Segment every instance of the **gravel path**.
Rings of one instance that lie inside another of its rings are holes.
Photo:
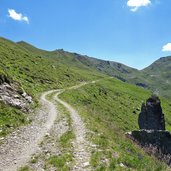
[[[75,165],[73,169],[73,170],[77,171],[76,170],[80,171],[85,170],[89,170],[85,168],[89,166],[90,155],[91,155],[88,149],[88,148],[90,144],[86,139],[86,132],[87,132],[83,121],[81,119],[77,111],[70,106],[70,105],[65,102],[61,100],[57,97],[57,101],[66,107],[69,111],[71,115],[71,120],[72,118],[73,125],[72,125],[75,136],[76,137],[74,142],[73,143],[74,151],[74,155]]]
[[[74,167],[72,170],[77,171],[85,171],[90,170],[89,166],[90,156],[91,156],[90,143],[86,138],[87,131],[84,123],[76,110],[67,103],[62,100],[58,98],[58,95],[64,92],[66,90],[52,90],[42,94],[40,100],[42,107],[35,112],[34,118],[33,122],[29,125],[21,127],[5,138],[2,145],[0,145],[0,171],[15,171],[19,168],[25,165],[30,159],[32,155],[41,150],[39,147],[39,143],[41,143],[45,135],[53,128],[55,119],[57,118],[58,114],[55,103],[47,100],[46,96],[52,93],[56,93],[56,98],[55,96],[56,101],[62,104],[66,108],[67,108],[70,113],[72,121],[72,128],[74,132],[75,136],[75,140],[73,141],[74,153],[74,158],[75,162]],[[85,82],[76,86],[72,87],[68,89],[76,89],[87,84],[91,83],[95,83],[97,81],[93,81],[88,83]]]
[[[62,92],[58,92],[56,96],[56,100],[60,103],[65,107],[67,108],[70,113],[70,114],[72,121],[72,126],[75,136],[75,140],[73,141],[74,153],[74,158],[75,162],[74,167],[72,170],[77,171],[86,171],[90,170],[90,166],[89,163],[91,155],[90,144],[90,142],[86,139],[86,135],[87,131],[85,125],[77,111],[74,108],[64,101],[58,98],[58,95],[64,92],[65,91],[60,91]],[[82,84],[68,88],[71,89],[76,89],[89,83],[82,83]],[[94,81],[91,83],[95,83]]]
[[[54,91],[49,91],[44,93],[41,97],[40,99],[42,106],[42,108],[37,111],[34,120],[31,125],[28,125],[20,128],[14,132],[5,139],[3,144],[0,147],[0,171],[15,171],[20,167],[24,165],[30,158],[32,154],[36,152],[39,148],[38,149],[38,144],[40,143],[44,136],[49,130],[52,127],[57,115],[57,113],[56,106],[51,102],[45,99],[46,95],[50,94],[56,91],[52,90]]]

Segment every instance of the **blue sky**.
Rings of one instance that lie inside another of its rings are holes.
[[[62,48],[67,51],[75,52],[102,59],[120,62],[139,69],[146,67],[160,57],[164,56],[171,55],[171,0],[1,0],[0,5],[0,36],[7,38],[14,41],[18,41],[23,40],[43,49],[50,50],[58,49]]]

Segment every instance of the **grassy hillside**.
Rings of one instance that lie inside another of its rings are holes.
[[[95,170],[104,170],[108,168],[108,170],[130,170],[167,170],[166,166],[162,163],[144,153],[142,150],[132,143],[129,139],[125,138],[125,132],[131,131],[137,129],[138,129],[137,120],[140,110],[142,102],[146,100],[151,94],[151,93],[141,88],[131,85],[122,82],[115,79],[107,79],[99,81],[95,84],[87,85],[76,90],[69,90],[60,96],[60,97],[75,107],[80,113],[87,124],[87,126],[91,131],[89,134],[89,139],[94,142],[97,146],[97,150],[92,154],[91,163]],[[163,110],[165,114],[166,120],[166,128],[171,131],[171,102],[165,99],[161,99]],[[124,167],[120,167],[123,163]]]
[[[4,82],[16,82],[19,86],[24,88],[27,92],[35,98],[40,92],[51,89],[62,88],[74,85],[83,81],[95,80],[103,78],[95,84],[86,85],[78,90],[69,90],[60,96],[73,105],[80,113],[87,124],[87,126],[91,131],[88,138],[97,145],[98,150],[92,154],[91,165],[97,170],[104,170],[108,167],[108,170],[127,170],[131,169],[140,170],[166,170],[166,165],[147,155],[139,148],[134,145],[130,140],[126,139],[124,133],[138,128],[137,119],[142,102],[150,96],[151,92],[141,88],[124,82],[128,82],[146,87],[152,90],[159,89],[161,94],[170,97],[169,82],[170,84],[170,57],[161,59],[142,71],[137,70],[118,63],[96,59],[74,53],[66,52],[62,50],[56,50],[51,52],[38,49],[24,42],[15,43],[0,37],[0,85]],[[0,136],[4,136],[20,125],[28,123],[26,115],[19,110],[0,102]],[[166,118],[166,127],[171,132],[171,101],[162,98],[162,104]],[[107,79],[108,75],[116,77],[122,81],[115,79]]]
[[[159,93],[159,95],[166,97],[171,99],[171,91],[169,87],[171,83],[171,57],[165,57],[161,58],[148,67],[140,71],[133,68],[131,68],[122,64],[114,62],[101,60],[93,58],[85,57],[87,56],[76,55],[76,58],[81,61],[85,65],[96,69],[96,70],[104,73],[117,78],[125,82],[131,83],[136,85],[142,87],[146,88],[154,92],[157,90]]]
[[[24,114],[18,109],[11,107],[3,102],[0,97],[0,137],[3,136],[4,136],[9,133],[12,129],[14,129],[19,126],[27,123],[25,114]],[[0,85],[4,83],[4,82],[9,83],[12,81],[6,73],[0,69]]]
[[[53,51],[47,51],[36,48],[33,46],[25,42],[22,41],[17,43],[18,44],[23,48],[27,50],[32,53],[46,57],[52,58],[57,61],[61,63],[66,65],[66,66],[70,65],[73,67],[78,67],[82,69],[98,71],[98,73],[100,72],[117,78],[122,80],[123,81],[128,81],[128,78],[132,78],[133,75],[138,75],[136,74],[140,72],[139,71],[133,68],[127,66],[120,63],[110,61],[106,61],[90,57],[89,57],[85,55],[79,55],[81,54],[67,52],[62,49]]]
[[[72,67],[68,62],[67,66],[56,60],[52,58],[48,58],[43,55],[38,54],[38,50],[36,49],[34,53],[30,53],[30,51],[23,47],[15,43],[5,39],[0,38],[0,61],[1,59],[0,68],[1,70],[14,80],[20,83],[26,90],[32,94],[46,90],[46,89],[59,88],[73,84],[80,81],[89,80],[96,78],[102,77],[102,75],[96,72],[91,70],[87,70],[83,68],[80,71],[79,67]],[[42,54],[47,54],[44,50]],[[52,53],[48,52],[50,56],[50,54]]]
[[[171,83],[171,57],[163,57],[153,63],[153,64],[146,68],[142,71],[147,78],[147,81],[150,82],[151,87],[153,87],[155,92],[155,89],[157,89],[160,95],[162,95],[166,97],[171,98],[171,91],[170,87]]]
[[[124,82],[126,82],[137,85],[138,86],[146,88],[152,91],[154,91],[158,90],[160,95],[169,98],[171,98],[171,92],[169,86],[171,82],[170,72],[171,64],[171,58],[167,57],[161,58],[148,67],[143,70],[140,71],[136,69],[127,66],[120,63],[110,61],[106,61],[94,58],[89,57],[85,55],[81,55],[76,53],[70,53],[63,50],[57,50],[49,52],[34,47],[25,42],[19,42],[18,44],[25,49],[32,53],[43,56],[51,58],[66,66],[71,66],[77,68],[89,70],[95,70],[98,72],[106,74],[110,76],[116,77]]]
[[[21,42],[15,43],[0,37],[0,57],[1,61],[0,66],[0,73],[3,73],[13,80],[19,82],[22,87],[30,94],[34,97],[40,92],[45,90],[70,86],[82,81],[97,79],[105,76],[104,74],[112,76],[117,78],[125,82],[136,84],[143,87],[147,88],[153,91],[159,90],[159,94],[169,98],[171,97],[171,94],[169,86],[171,81],[170,74],[170,57],[160,59],[147,68],[141,71],[134,69],[119,63],[92,58],[74,53],[65,52],[64,50],[47,51],[39,49],[25,42]]]
[[[26,48],[18,44],[0,37],[0,86],[4,82],[11,83],[9,81],[16,82],[19,88],[24,88],[25,91],[35,99],[39,94],[39,93],[49,89],[54,89],[61,88],[69,86],[74,85],[79,82],[84,81],[97,79],[103,77],[103,75],[91,69],[82,68],[78,66],[79,67],[71,66],[68,60],[68,65],[65,65],[57,60],[44,55],[48,52],[44,51],[41,51],[42,53],[38,49],[28,45],[31,49],[35,49],[31,52]],[[12,130],[20,125],[25,124],[27,119],[25,114],[18,110],[7,105],[0,101],[0,135],[6,135],[11,130]],[[48,53],[50,56],[51,54],[49,51]]]

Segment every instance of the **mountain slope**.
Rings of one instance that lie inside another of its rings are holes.
[[[88,129],[91,130],[88,137],[96,145],[96,149],[92,155],[91,160],[91,164],[94,170],[167,170],[166,165],[152,157],[149,156],[136,146],[130,140],[125,137],[125,132],[139,129],[138,128],[137,120],[141,107],[142,101],[144,101],[149,97],[151,93],[142,88],[122,82],[118,80],[110,78],[111,79],[104,79],[98,82],[93,85],[86,85],[77,90],[69,90],[63,93],[60,97],[66,101],[77,109],[81,115],[83,119],[87,124]],[[171,131],[171,112],[168,100],[162,98],[162,105],[164,114],[165,112],[166,122],[166,128]]]
[[[105,76],[91,69],[87,70],[86,68],[79,69],[82,67],[74,67],[61,63],[56,59],[44,57],[43,55],[38,55],[36,51],[36,53],[32,53],[28,50],[18,44],[3,38],[0,38],[0,92],[0,136],[4,136],[17,127],[24,124],[28,123],[27,119],[27,115],[23,112],[22,112],[16,107],[12,107],[7,104],[3,99],[4,99],[1,95],[2,93],[5,98],[7,98],[7,96],[9,101],[12,101],[8,92],[16,92],[16,94],[12,94],[15,96],[14,102],[18,105],[19,97],[25,92],[33,97],[34,103],[38,99],[37,96],[42,92],[46,90],[53,89],[61,88],[73,85],[80,82],[90,80],[97,79]],[[4,84],[10,84],[5,87],[5,89],[11,89],[4,94]],[[16,89],[11,90],[12,84],[15,85]]]
[[[126,78],[133,74],[138,72],[139,71],[135,69],[127,66],[120,63],[109,61],[102,60],[86,56],[87,55],[79,55],[81,54],[67,52],[61,49],[60,50],[50,51],[45,51],[37,48],[25,42],[21,41],[22,42],[18,42],[18,44],[26,49],[30,52],[45,56],[45,57],[49,57],[53,58],[66,65],[70,64],[78,67],[79,66],[88,69],[94,69],[98,71],[115,77],[115,76],[119,78],[124,77]]]
[[[130,83],[136,84],[140,86],[146,87],[151,90],[159,89],[161,95],[165,95],[167,97],[171,97],[169,84],[170,82],[170,57],[162,58],[155,62],[147,68],[141,71],[131,68],[119,63],[92,58],[74,53],[66,52],[64,50],[46,51],[37,48],[25,42],[21,42],[15,43],[0,37],[0,57],[1,61],[0,65],[0,69],[4,74],[8,75],[8,78],[20,83],[20,86],[24,88],[28,93],[34,97],[40,92],[45,91],[43,90],[65,87],[76,84],[77,82],[96,79],[105,77],[104,74],[116,77],[121,80]]]
[[[38,49],[24,42],[15,43],[0,37],[0,57],[1,61],[0,66],[2,82],[7,82],[10,80],[17,83],[29,94],[34,98],[37,96],[43,91],[50,89],[55,89],[66,88],[81,82],[93,80],[95,84],[87,85],[78,89],[68,89],[59,96],[73,106],[81,115],[86,127],[90,130],[86,136],[92,143],[94,150],[91,154],[90,165],[95,170],[130,170],[167,170],[167,166],[154,158],[149,156],[133,143],[125,137],[125,132],[138,129],[137,120],[142,102],[152,94],[148,91],[140,87],[126,83],[125,81],[144,86],[146,83],[150,89],[155,88],[149,86],[156,86],[158,85],[153,85],[148,75],[150,71],[147,70],[139,71],[118,63],[96,59],[74,53],[66,52],[62,50],[56,50],[51,52]],[[12,108],[1,101],[0,104],[0,136],[4,136],[13,129],[29,122],[26,115],[16,108]],[[166,128],[171,131],[170,106],[171,102],[169,100],[162,98],[161,100],[166,119]],[[46,158],[45,163],[49,162],[49,164],[56,163],[60,156],[52,156],[53,162]],[[151,71],[155,73],[154,69],[159,67],[155,65]],[[162,66],[165,71],[169,66],[165,69],[162,61],[160,67]],[[121,79],[109,78],[109,76],[113,76]],[[94,80],[100,80],[95,83]],[[47,140],[48,135],[45,139]]]
[[[37,52],[32,53],[24,47],[17,44],[8,40],[1,38],[0,39],[0,58],[1,62],[0,65],[0,69],[7,74],[16,81],[20,82],[23,87],[28,91],[37,92],[39,92],[46,89],[55,88],[66,86],[69,84],[73,84],[82,80],[84,80],[91,79],[96,77],[101,77],[102,75],[94,71],[84,69],[83,67],[81,71],[80,72],[79,68],[72,68],[71,66],[67,66],[52,58],[46,58],[42,55],[39,55],[38,52],[40,50],[34,50]],[[51,51],[50,53],[48,52],[51,56]],[[45,52],[43,51],[43,53],[47,53]],[[53,51],[52,54],[54,54]]]
[[[171,82],[171,58],[170,56],[168,57],[163,57],[156,61],[148,67],[143,70],[142,71],[144,75],[146,75],[147,80],[149,83],[149,85],[153,88],[154,92],[155,90],[158,91],[159,95],[166,96],[164,97],[171,98],[171,92],[170,88]]]
[[[110,76],[116,77],[117,78],[123,81],[128,81],[129,79],[130,78],[137,73],[139,73],[139,71],[133,68],[127,66],[123,64],[111,61],[106,61],[90,57],[86,56],[84,56],[74,53],[75,57],[82,63],[87,66],[95,69],[100,72],[102,72]]]
[[[170,59],[171,57],[167,57],[161,58],[148,67],[141,71],[116,62],[102,60],[86,56],[87,55],[79,55],[81,54],[67,52],[63,50],[57,50],[49,52],[44,50],[38,49],[27,43],[23,42],[19,42],[18,44],[26,49],[30,52],[35,53],[39,55],[41,54],[42,56],[52,58],[56,61],[69,67],[70,66],[82,69],[90,70],[92,69],[97,71],[103,73],[121,80],[122,81],[137,85],[138,86],[143,87],[149,89],[154,92],[159,91],[159,95],[164,96],[168,98],[171,98],[171,92],[169,88],[169,86],[171,82],[171,74],[170,70],[171,66],[171,61]]]

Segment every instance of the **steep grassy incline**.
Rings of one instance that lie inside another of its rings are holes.
[[[81,71],[79,68],[75,68],[71,66],[67,66],[52,58],[45,58],[45,55],[40,55],[39,50],[35,49],[32,53],[27,49],[15,43],[2,38],[0,38],[0,61],[1,59],[0,68],[1,70],[14,80],[19,82],[26,90],[32,94],[38,92],[48,89],[58,88],[70,85],[81,81],[94,79],[103,76],[98,73],[94,71],[90,70],[85,70],[84,67]],[[46,54],[46,51],[42,51],[43,54]],[[48,54],[52,56],[50,52]]]
[[[134,83],[140,86],[146,87],[152,90],[159,89],[161,94],[171,98],[169,87],[170,81],[170,57],[161,59],[142,71],[137,70],[118,63],[91,58],[74,53],[66,52],[62,50],[56,50],[51,52],[38,49],[24,42],[15,43],[0,37],[0,85],[4,82],[17,82],[18,87],[23,87],[28,93],[34,97],[38,96],[40,92],[51,89],[55,89],[69,87],[80,82],[101,79],[97,83],[84,86],[76,90],[68,90],[59,96],[78,110],[90,131],[88,137],[95,145],[95,149],[91,157],[91,166],[96,170],[130,170],[166,170],[167,166],[144,153],[140,148],[135,146],[130,140],[126,139],[124,133],[138,128],[137,122],[138,114],[140,110],[142,102],[150,96],[150,92],[144,89],[124,82]],[[17,109],[0,102],[0,136],[6,135],[13,129],[21,125],[29,122],[21,111]],[[171,101],[161,98],[162,105],[166,118],[166,127],[171,132]],[[113,76],[123,81],[112,78],[105,78],[108,75]]]
[[[0,96],[0,137],[3,136],[7,135],[10,131],[21,125],[28,123],[28,120],[26,120],[26,114],[22,113],[19,109],[12,107],[11,107],[3,102]],[[9,77],[5,72],[0,69],[0,86],[5,82],[9,84],[12,82],[11,78],[9,78]],[[2,93],[1,87],[0,89],[1,93]]]
[[[167,168],[164,164],[149,156],[132,143],[129,139],[125,138],[125,132],[133,130],[138,129],[137,120],[140,110],[142,102],[146,100],[151,94],[147,91],[142,88],[124,83],[115,79],[106,79],[98,82],[94,84],[87,85],[76,90],[69,90],[62,94],[61,97],[79,111],[88,127],[91,131],[89,134],[89,139],[96,145],[96,149],[92,155],[91,160],[91,164],[94,168],[94,170],[104,170],[108,168],[108,170],[130,170],[167,170]],[[171,131],[171,102],[165,99],[161,99],[163,110],[165,114],[166,118],[166,128]]]
[[[67,52],[62,49],[53,51],[47,51],[39,49],[25,42],[21,41],[22,42],[18,42],[19,45],[30,52],[38,55],[42,55],[43,56],[52,58],[57,61],[61,63],[66,65],[66,66],[70,65],[70,66],[88,70],[92,70],[92,69],[105,74],[116,77],[117,78],[122,80],[123,81],[128,81],[133,75],[137,75],[139,72],[139,71],[133,68],[127,66],[120,63],[110,61],[106,61],[90,57],[89,57],[85,55],[79,55],[81,54]]]
[[[75,67],[70,64],[66,65],[60,62],[52,57],[46,56],[43,54],[47,54],[51,56],[51,53],[45,51],[41,51],[36,48],[30,47],[30,49],[34,49],[32,52],[26,48],[18,44],[0,37],[0,87],[3,82],[11,83],[9,81],[15,82],[19,89],[22,88],[30,95],[34,98],[34,101],[39,93],[45,91],[45,90],[61,88],[70,86],[83,81],[98,79],[104,76],[94,70],[79,67]],[[11,130],[19,126],[19,125],[27,123],[26,115],[19,110],[11,107],[7,105],[2,101],[0,101],[0,136],[5,135]],[[52,54],[56,54],[56,52],[52,52]]]

